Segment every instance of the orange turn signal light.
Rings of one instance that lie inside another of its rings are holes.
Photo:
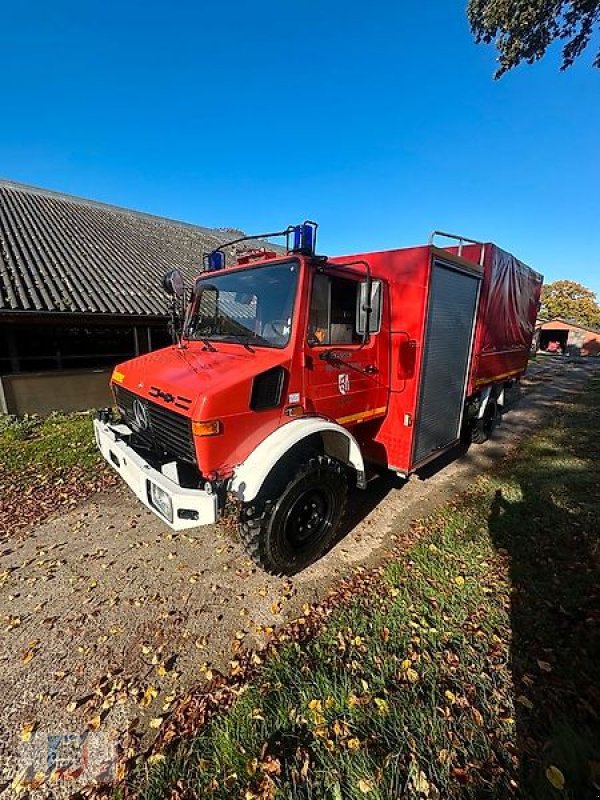
[[[221,431],[221,422],[218,420],[213,420],[211,421],[192,421],[192,433],[197,436],[211,436],[219,434]]]

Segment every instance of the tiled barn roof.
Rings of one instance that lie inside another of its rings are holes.
[[[0,180],[0,313],[10,311],[90,313],[163,316],[166,308],[165,296],[160,287],[160,278],[169,269],[177,267],[190,277],[200,271],[203,253],[224,242],[239,236],[240,232],[209,229],[7,181]]]

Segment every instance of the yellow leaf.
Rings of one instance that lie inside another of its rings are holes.
[[[358,787],[361,793],[366,794],[372,791],[372,784],[365,779],[360,779],[358,783]]]
[[[329,709],[334,707],[335,706],[335,702],[334,698],[329,696],[325,699],[325,703],[324,704],[326,709]]]
[[[546,769],[545,774],[547,779],[555,789],[559,790],[563,790],[565,785],[565,778],[563,774],[560,769],[555,766],[551,765]]]
[[[73,713],[77,708],[77,704],[74,700],[67,705],[66,709],[68,713]]]
[[[157,753],[150,755],[147,760],[148,764],[152,765],[156,763],[159,763],[165,760],[165,755],[162,753]]]
[[[422,795],[429,796],[430,792],[430,785],[426,775],[421,769],[417,774],[413,774],[412,779],[412,783],[415,791]]]
[[[414,669],[410,668],[406,670],[406,676],[410,682],[417,682],[419,679],[419,675]]]
[[[454,578],[454,582],[459,586],[464,586],[465,582],[465,580],[463,576],[457,576]]]
[[[408,659],[404,659],[401,663],[401,668],[404,670],[408,669],[411,665],[412,662]]]
[[[98,730],[101,724],[101,719],[100,715],[96,715],[88,721],[87,726],[90,730],[94,731]]]
[[[456,701],[456,697],[454,693],[449,690],[446,690],[444,694],[445,698],[447,699],[449,703],[454,704]]]
[[[148,707],[157,696],[159,691],[153,686],[149,685],[146,689],[140,703],[141,707]]]
[[[154,717],[156,718],[152,718],[149,722],[149,727],[155,729],[161,728],[160,727],[162,723],[162,718],[160,717]]]
[[[308,708],[312,711],[321,711],[322,709],[322,705],[321,700],[317,699],[313,699],[308,703]]]
[[[25,742],[29,742],[33,733],[37,727],[38,722],[33,721],[25,723],[21,731],[21,741]]]
[[[389,706],[387,701],[383,699],[379,698],[375,698],[374,701],[378,709],[381,714],[387,714],[389,711]]]
[[[360,741],[356,738],[351,738],[347,740],[346,744],[349,750],[359,750],[360,748]]]
[[[256,773],[258,766],[258,759],[255,757],[248,761],[246,765],[246,771],[249,775],[253,775]]]
[[[29,663],[33,658],[35,654],[35,649],[29,649],[23,654],[22,659],[22,663],[25,664]]]

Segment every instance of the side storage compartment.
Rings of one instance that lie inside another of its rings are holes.
[[[475,269],[434,258],[430,282],[423,356],[413,442],[412,463],[414,468],[455,442],[459,437],[466,386],[472,350],[475,322],[482,274]]]

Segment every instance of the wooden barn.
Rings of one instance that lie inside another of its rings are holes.
[[[122,360],[165,345],[170,341],[167,328],[167,299],[159,284],[165,271],[177,266],[188,276],[201,271],[202,253],[240,234],[236,231],[210,229],[3,180],[0,184],[0,412],[16,414],[47,413],[53,410],[79,410],[106,405],[110,399],[107,387],[111,366]]]

